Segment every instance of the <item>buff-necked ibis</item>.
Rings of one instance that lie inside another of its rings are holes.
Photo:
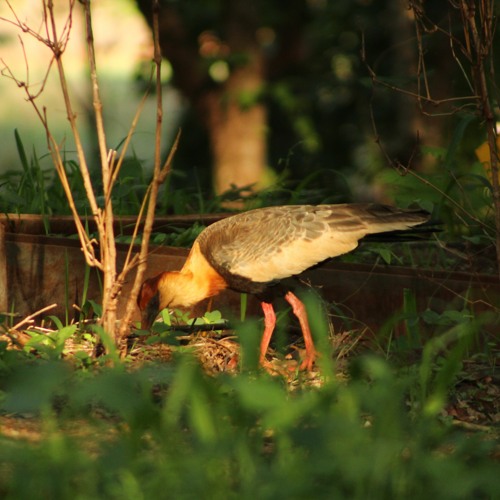
[[[228,288],[240,292],[254,294],[260,299],[264,315],[264,332],[260,347],[260,362],[265,365],[265,358],[276,321],[276,317],[272,303],[266,298],[266,291],[281,280],[296,275],[325,260],[351,251],[357,247],[359,240],[370,234],[406,230],[428,221],[429,215],[426,211],[417,209],[400,209],[385,205],[371,204],[304,205],[272,207],[257,209],[231,216],[214,223],[202,231],[195,241],[184,265],[180,271],[165,272],[144,281],[138,299],[138,304],[142,314],[142,329],[150,328],[159,311],[165,308],[189,307]],[[296,295],[289,290],[284,290],[284,296],[300,323],[305,343],[306,354],[300,368],[310,370],[317,356],[310,330],[305,307]]]

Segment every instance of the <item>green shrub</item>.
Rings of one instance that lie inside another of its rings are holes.
[[[68,362],[12,356],[2,349],[1,405],[3,414],[34,419],[41,425],[40,439],[32,442],[3,435],[0,439],[0,492],[3,498],[288,498],[441,498],[492,498],[500,496],[499,464],[491,459],[494,442],[481,436],[467,435],[440,416],[446,398],[435,398],[451,387],[458,370],[457,358],[464,347],[449,342],[452,334],[445,332],[441,343],[435,340],[424,349],[423,361],[412,367],[398,368],[371,354],[353,359],[348,383],[337,380],[330,362],[323,362],[324,383],[319,389],[308,386],[306,376],[298,386],[289,386],[282,378],[251,370],[232,376],[208,377],[190,355],[181,355],[173,362],[128,369],[126,364],[84,372],[71,367]]]

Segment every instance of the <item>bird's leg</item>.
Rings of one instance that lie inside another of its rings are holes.
[[[298,319],[301,327],[305,344],[306,354],[305,358],[300,367],[301,370],[312,370],[314,362],[318,355],[314,345],[307,316],[307,312],[304,305],[300,299],[290,291],[288,291],[285,298],[292,307],[293,312]]]
[[[264,331],[260,346],[260,361],[261,365],[266,366],[267,364],[266,355],[275,326],[276,322],[276,315],[272,304],[265,302],[261,302],[262,309],[264,314]]]

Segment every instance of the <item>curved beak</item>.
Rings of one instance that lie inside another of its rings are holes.
[[[159,294],[158,292],[151,297],[151,298],[147,303],[144,309],[141,309],[141,329],[145,330],[149,330],[159,313]]]
[[[137,303],[141,313],[141,329],[149,330],[151,327],[155,319],[159,313],[160,298],[157,284],[159,276],[157,277],[148,279],[143,282],[137,299]]]

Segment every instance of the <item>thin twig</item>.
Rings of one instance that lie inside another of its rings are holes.
[[[147,90],[143,96],[139,104],[124,142],[118,160],[111,170],[111,176],[109,181],[109,185],[106,190],[106,204],[110,203],[112,190],[117,179],[121,168],[123,164],[129,146],[133,135],[137,127],[138,122],[144,108],[144,106],[149,96],[149,90]]]
[[[130,294],[120,326],[119,338],[126,336],[129,331],[129,324],[136,308],[136,301],[144,276],[149,245],[155,214],[156,203],[160,186],[170,171],[171,162],[179,140],[179,133],[176,139],[165,164],[162,169],[161,162],[161,147],[163,114],[161,68],[162,59],[159,38],[159,25],[160,5],[158,0],[153,0],[153,33],[156,95],[157,103],[154,164],[152,181],[145,196],[147,200],[147,207],[140,250],[138,258],[133,260],[137,266],[137,270]]]
[[[500,186],[496,126],[496,121],[490,97],[486,75],[485,61],[488,57],[489,64],[493,66],[493,40],[489,38],[488,34],[493,32],[492,28],[484,27],[484,23],[492,23],[492,17],[488,12],[492,12],[493,6],[488,7],[489,0],[480,0],[479,26],[483,26],[482,33],[478,30],[475,15],[476,11],[474,2],[461,0],[460,7],[465,23],[463,28],[469,32],[471,41],[470,46],[472,60],[471,71],[474,78],[475,93],[479,94],[477,105],[485,124],[489,151],[489,159],[491,171],[492,197],[493,197],[496,231],[497,269],[500,275]],[[487,20],[483,16],[485,12],[489,14]]]
[[[33,319],[43,313],[56,307],[57,307],[57,303],[54,303],[39,310],[34,313],[33,313],[26,317],[21,321],[9,329],[10,330],[18,330],[24,325],[28,323],[32,322]]]

